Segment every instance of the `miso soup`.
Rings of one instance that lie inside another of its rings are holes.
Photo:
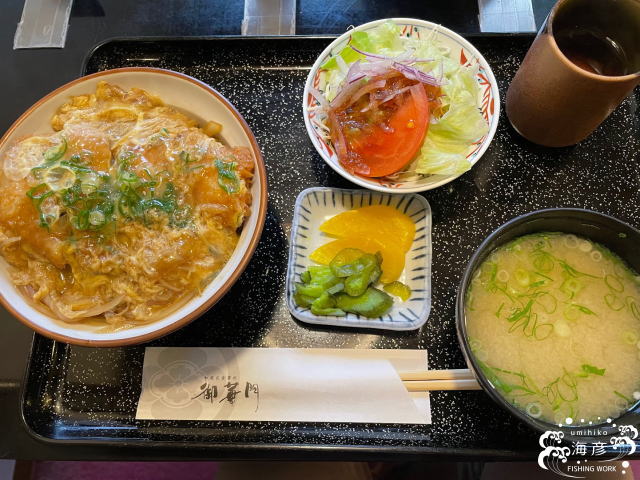
[[[574,424],[602,423],[621,414],[640,398],[640,277],[609,249],[587,239],[564,233],[540,233],[520,237],[494,250],[475,272],[465,300],[467,331],[472,352],[486,377],[506,399],[531,416],[553,423]]]

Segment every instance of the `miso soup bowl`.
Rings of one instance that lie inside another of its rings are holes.
[[[485,376],[471,351],[467,331],[465,305],[465,298],[474,274],[477,269],[493,250],[520,236],[540,232],[561,232],[582,236],[605,246],[614,252],[636,271],[640,271],[640,231],[633,227],[608,215],[588,210],[568,208],[556,208],[536,211],[514,218],[497,229],[485,239],[472,256],[465,270],[457,293],[456,312],[457,333],[460,345],[468,366],[474,373],[483,390],[500,406],[531,427],[542,432],[551,430],[563,432],[565,440],[578,439],[583,442],[591,438],[599,438],[619,434],[618,425],[633,425],[636,429],[640,424],[640,400],[618,418],[598,425],[574,426],[553,424],[530,416],[510,403]]]

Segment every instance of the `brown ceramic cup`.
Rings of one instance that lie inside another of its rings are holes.
[[[588,136],[620,103],[640,82],[640,0],[559,0],[552,10],[533,43],[507,92],[506,111],[512,126],[524,137],[537,144],[553,147],[574,145]]]

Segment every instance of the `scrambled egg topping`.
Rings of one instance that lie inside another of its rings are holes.
[[[251,198],[249,189],[255,163],[248,149],[227,147],[207,134],[220,129],[214,121],[200,128],[194,120],[164,104],[160,99],[140,89],[125,90],[101,81],[94,94],[76,96],[60,107],[51,121],[55,134],[25,138],[12,147],[3,159],[0,183],[4,198],[0,214],[0,252],[11,266],[13,282],[41,308],[67,322],[98,321],[117,329],[155,320],[199,293],[228,260],[237,244],[239,231],[249,213]]]

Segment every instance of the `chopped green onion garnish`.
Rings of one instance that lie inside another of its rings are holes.
[[[627,404],[630,404],[634,402],[628,397],[619,392],[614,390],[613,393],[617,396],[624,400]]]
[[[45,170],[43,175],[44,181],[51,190],[56,191],[70,188],[76,182],[76,175],[73,170],[61,164],[59,166],[55,166]]]
[[[88,219],[89,223],[94,226],[100,226],[104,224],[106,220],[105,214],[102,211],[98,210],[94,210],[89,213]]]
[[[44,159],[45,163],[52,163],[62,158],[65,153],[67,149],[67,142],[65,138],[61,138],[61,143],[56,146],[50,148],[44,152]]]
[[[239,189],[239,180],[235,171],[237,167],[237,162],[226,162],[217,158],[215,161],[215,165],[218,171],[218,183],[220,186],[226,193],[231,194],[236,193]]]
[[[615,311],[619,311],[625,307],[625,305],[624,301],[612,293],[609,293],[604,296],[605,302],[609,308]]]
[[[605,369],[601,369],[591,365],[587,364],[583,364],[581,367],[582,369],[585,373],[597,375],[602,376],[605,374]]]
[[[614,292],[621,293],[624,291],[624,287],[622,283],[616,276],[612,275],[606,275],[604,279],[605,284],[609,287],[609,289],[613,290]]]
[[[626,343],[630,345],[635,346],[638,342],[639,338],[637,334],[635,332],[631,331],[627,331],[623,333],[623,338],[625,342]]]

